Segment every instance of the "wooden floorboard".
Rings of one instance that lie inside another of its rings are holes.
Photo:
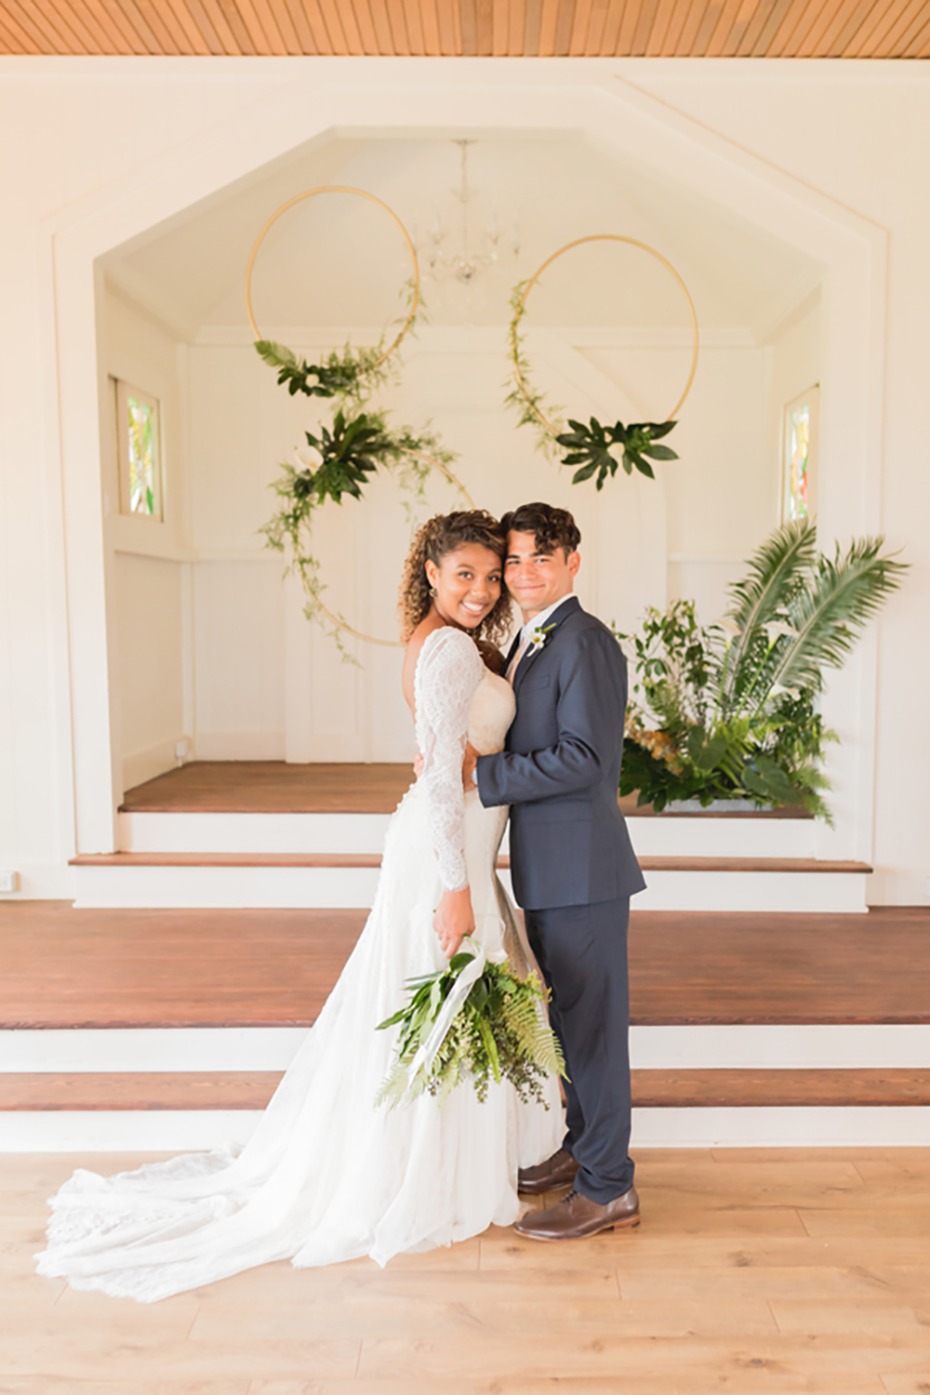
[[[103,854],[84,854],[73,857],[68,865],[129,868],[156,867],[373,868],[381,868],[382,856],[377,853],[245,853],[115,852]],[[867,874],[873,870],[868,864],[856,861],[803,858],[647,856],[637,859],[643,872],[667,871],[688,872],[752,872],[841,873]],[[502,854],[497,860],[498,867],[504,869],[510,866],[510,857]]]
[[[345,813],[349,812],[392,813],[414,778],[410,764],[354,763],[217,762],[195,761],[126,791],[121,812],[279,813],[286,812]],[[705,811],[700,817],[774,818],[811,817],[802,810],[792,808],[759,810],[751,808],[731,812]],[[655,817],[655,812],[650,805],[637,806],[635,793],[619,801],[626,816]],[[661,818],[690,817],[685,813],[663,811]]]
[[[926,1395],[930,1358],[930,1149],[637,1150],[637,1182],[643,1217],[641,1228],[565,1245],[541,1245],[498,1227],[449,1248],[397,1257],[383,1270],[367,1259],[302,1271],[281,1260],[148,1307],[69,1290],[63,1281],[39,1278],[32,1270],[47,1216],[46,1200],[78,1166],[109,1174],[152,1159],[141,1154],[0,1155],[0,1308],[3,1318],[0,1388],[4,1395],[387,1395],[818,1395]]]
[[[849,1107],[930,1107],[930,1071],[915,1069],[833,1069],[766,1070],[718,1069],[714,1070],[634,1070],[631,1076],[634,1108]],[[281,1079],[281,1071],[226,1072],[129,1072],[57,1074],[49,1072],[0,1073],[0,1111],[52,1111],[263,1110]]]
[[[19,902],[0,904],[0,1028],[207,1026],[307,1026],[314,1020],[352,950],[366,918],[362,911],[75,909],[67,902]],[[635,898],[630,930],[631,1019],[637,1025],[690,1024],[930,1023],[930,909],[880,908],[864,914],[637,912]]]

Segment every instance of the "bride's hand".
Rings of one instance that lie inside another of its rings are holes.
[[[457,891],[445,891],[434,914],[433,925],[444,954],[449,961],[458,950],[464,938],[473,932],[475,925],[469,887]]]
[[[473,777],[479,753],[473,745],[467,740],[463,762],[463,786],[467,794],[477,788]]]

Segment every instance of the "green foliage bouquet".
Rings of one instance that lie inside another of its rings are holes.
[[[651,607],[639,635],[617,635],[634,643],[635,682],[627,715],[620,794],[638,792],[638,801],[661,811],[670,800],[697,799],[704,807],[717,799],[742,799],[764,805],[797,805],[830,822],[830,812],[822,794],[829,786],[821,768],[826,743],[837,738],[825,725],[816,705],[827,669],[841,667],[864,627],[900,583],[907,565],[882,554],[882,537],[855,540],[843,554],[838,545],[832,558],[817,552],[815,524],[806,519],[782,524],[749,559],[747,576],[730,587],[731,605],[721,622],[706,628],[698,625],[693,602],[678,599],[663,613]]]
[[[565,1063],[559,1042],[545,1021],[543,1007],[549,995],[534,973],[520,979],[506,964],[488,963],[480,946],[470,945],[455,955],[444,970],[408,981],[409,1003],[378,1025],[376,1031],[400,1026],[394,1063],[379,1092],[377,1102],[394,1106],[427,1092],[442,1102],[460,1082],[470,1079],[479,1099],[485,1101],[491,1079],[498,1083],[509,1079],[524,1102],[534,1099],[546,1105],[542,1087],[549,1074],[565,1075]]]

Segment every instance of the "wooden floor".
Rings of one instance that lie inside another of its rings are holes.
[[[930,1149],[790,1151],[653,1151],[637,1155],[642,1228],[573,1244],[543,1245],[498,1228],[450,1249],[397,1258],[383,1272],[367,1259],[315,1271],[273,1264],[149,1307],[77,1292],[32,1273],[32,1256],[42,1243],[46,1198],[78,1164],[107,1172],[138,1164],[140,1156],[0,1156],[0,1395],[347,1395],[711,1395],[926,1395],[930,1385]]]
[[[125,793],[122,812],[220,812],[279,813],[283,812],[392,813],[413,779],[410,764],[358,763],[289,764],[284,762],[194,762],[167,772]],[[701,817],[740,817],[761,818],[810,817],[802,810],[786,808],[773,810],[747,810],[724,814],[708,812]],[[655,816],[651,805],[637,807],[635,794],[620,801],[626,816]],[[666,811],[663,819],[682,816]]]
[[[20,902],[0,904],[0,1028],[239,1026],[304,1026],[312,1023],[353,947],[366,917],[363,911],[74,909],[67,902]],[[631,1018],[638,1025],[683,1024],[930,1023],[930,909],[882,908],[860,915],[659,912],[633,912],[630,932]]]

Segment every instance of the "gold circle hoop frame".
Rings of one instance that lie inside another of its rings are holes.
[[[411,284],[412,289],[409,309],[398,333],[389,345],[371,364],[370,371],[377,369],[393,357],[413,324],[420,304],[420,268],[415,246],[403,222],[390,206],[374,194],[354,186],[326,185],[312,188],[294,196],[279,206],[264,223],[253,244],[246,267],[244,287],[245,308],[250,326],[256,341],[264,339],[254,316],[251,295],[252,276],[258,254],[264,240],[273,225],[289,210],[303,201],[322,194],[344,194],[362,198],[375,205],[388,215],[402,236],[410,257],[412,271]],[[403,647],[400,641],[384,639],[359,630],[330,610],[318,595],[313,595],[313,605],[337,632],[345,632],[363,641],[384,647]],[[456,475],[441,461],[421,451],[410,451],[410,456],[423,462],[439,473],[460,492],[469,507],[474,508],[474,501]]]
[[[306,190],[286,201],[266,220],[252,247],[246,268],[244,292],[248,320],[256,340],[263,338],[254,317],[251,299],[251,280],[255,262],[262,243],[276,221],[298,203],[321,194],[345,194],[362,198],[382,209],[391,219],[401,234],[410,256],[412,271],[412,292],[410,308],[397,336],[375,362],[373,367],[381,366],[393,356],[413,324],[420,302],[420,274],[418,257],[410,235],[397,214],[382,200],[369,192],[353,186],[325,185]]]
[[[666,257],[650,245],[628,236],[606,233],[588,235],[574,240],[557,249],[544,261],[527,281],[516,305],[512,323],[512,333],[524,311],[530,293],[544,272],[559,258],[582,245],[599,242],[613,242],[635,247],[647,253],[667,269],[679,286],[687,302],[692,334],[692,354],[686,383],[676,404],[668,414],[667,421],[676,418],[692,387],[697,367],[699,351],[698,319],[693,300],[681,275]],[[521,394],[529,409],[551,436],[559,435],[560,427],[548,419],[533,400],[533,396],[521,370],[518,354],[513,353],[514,375]]]

